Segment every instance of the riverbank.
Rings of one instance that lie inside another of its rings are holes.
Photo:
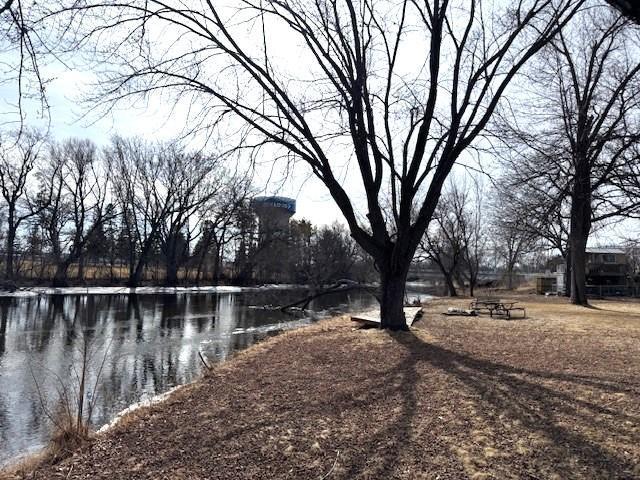
[[[480,317],[447,317],[439,314],[449,306],[466,306],[466,299],[432,301],[411,332],[391,334],[377,330],[356,330],[345,316],[279,335],[235,355],[201,380],[174,393],[166,402],[138,411],[69,460],[13,478],[51,479],[118,478],[146,479],[353,478],[475,478],[640,478],[640,303],[599,301],[590,310],[568,305],[564,299],[524,296],[517,298],[527,306],[528,319],[510,321]]]

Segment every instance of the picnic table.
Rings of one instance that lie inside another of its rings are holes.
[[[492,318],[494,314],[499,315],[506,315],[508,319],[511,318],[511,312],[516,310],[523,312],[523,317],[526,317],[526,307],[514,306],[520,302],[514,301],[505,301],[495,298],[488,298],[486,299],[475,299],[471,302],[470,307],[471,310],[482,311],[487,311]]]

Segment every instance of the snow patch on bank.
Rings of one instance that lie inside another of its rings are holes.
[[[116,414],[114,418],[108,423],[104,425],[99,429],[97,430],[96,434],[100,434],[106,432],[117,425],[125,416],[138,410],[144,408],[160,403],[166,400],[175,392],[190,384],[184,384],[172,388],[165,392],[140,401],[133,404]]]

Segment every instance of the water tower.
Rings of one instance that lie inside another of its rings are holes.
[[[260,196],[253,199],[251,203],[259,222],[260,236],[271,235],[277,232],[288,232],[289,219],[296,213],[296,200],[291,198],[276,196]]]
[[[291,246],[289,235],[289,221],[296,211],[296,203],[294,199],[277,196],[263,196],[252,199],[251,205],[258,220],[258,241],[257,250],[254,257],[255,263],[255,272],[259,281],[273,281],[277,282],[286,281],[290,272],[291,254],[290,250]]]

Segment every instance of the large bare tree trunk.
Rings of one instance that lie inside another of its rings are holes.
[[[568,248],[565,257],[565,262],[566,268],[564,274],[564,285],[565,289],[564,296],[569,298],[571,295],[571,281],[572,277],[571,272],[572,268],[571,259],[570,248]]]
[[[198,261],[196,265],[195,275],[194,282],[196,286],[199,286],[201,282],[202,274],[202,269],[203,265],[202,256]]]
[[[221,261],[221,257],[220,246],[216,245],[214,252],[213,274],[212,279],[214,285],[218,285],[220,280]]]
[[[135,288],[139,286],[141,282],[143,270],[145,265],[145,261],[139,260],[136,265],[134,269],[130,273],[129,278],[127,282],[127,286],[131,288]]]
[[[449,272],[443,271],[443,275],[445,280],[445,282],[447,289],[447,295],[450,297],[457,297],[458,295],[453,279],[453,276]]]
[[[85,258],[83,252],[81,252],[78,257],[78,262],[77,279],[80,283],[84,280],[85,262]]]
[[[0,356],[4,353],[6,346],[6,330],[8,319],[8,302],[6,302],[11,300],[5,297],[0,304]]]
[[[15,246],[15,241],[16,233],[15,229],[10,227],[7,232],[6,255],[6,265],[5,276],[7,280],[13,280],[14,276],[14,268]]]
[[[591,197],[590,172],[588,166],[579,161],[576,167],[576,177],[574,182],[571,209],[571,225],[569,237],[569,246],[571,254],[571,303],[578,305],[588,306],[586,287],[586,248],[591,226]]]
[[[175,251],[173,251],[168,253],[166,260],[166,280],[165,282],[166,286],[174,287],[178,285],[178,266]]]
[[[127,287],[134,288],[139,287],[142,280],[145,265],[156,237],[157,231],[154,227],[154,229],[147,239],[143,242],[139,257],[133,268],[130,267],[130,271],[129,278],[127,282]],[[155,270],[158,270],[157,266]]]
[[[71,262],[67,260],[61,262],[57,265],[56,269],[52,283],[53,287],[68,287],[68,269]]]
[[[586,246],[587,240],[576,235],[575,238],[572,234],[571,245],[574,252],[571,258],[572,263],[571,270],[571,291],[570,298],[572,304],[587,306],[588,302],[586,288]]]
[[[380,287],[380,303],[381,325],[382,328],[393,330],[408,330],[404,313],[404,304],[406,284],[406,280],[409,268],[411,257],[409,260],[403,259],[398,261],[394,264],[388,263],[380,269],[380,276],[381,280]]]

